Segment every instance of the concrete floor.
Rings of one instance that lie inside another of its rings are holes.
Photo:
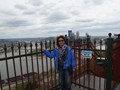
[[[99,82],[100,84],[100,90],[106,90],[104,89],[105,83],[105,79],[104,78],[100,78],[96,76],[95,75],[95,79],[94,81],[94,76],[92,75],[90,75],[90,88],[97,90],[99,90]],[[81,78],[80,80],[80,84],[83,85],[84,81],[83,83],[85,77],[85,86],[88,87],[88,75],[86,75],[86,76]],[[72,90],[88,90],[90,89],[85,89],[82,87],[79,88],[78,86],[72,85]],[[115,90],[120,90],[120,84],[119,84]],[[93,84],[95,80],[95,88],[93,88]]]

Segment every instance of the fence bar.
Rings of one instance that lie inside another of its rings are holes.
[[[55,59],[54,57],[54,65],[55,75],[54,79],[55,77],[55,87],[57,84],[56,75],[56,71],[55,66],[56,68]],[[55,48],[55,41],[53,41],[53,48]]]
[[[35,75],[34,68],[33,59],[33,55],[31,55],[31,58],[32,70],[33,82],[33,89],[35,89],[35,78],[34,73]],[[31,42],[30,45],[30,50],[31,54],[33,52],[32,49],[33,51],[32,46],[33,46]]]
[[[113,61],[112,56],[112,48],[113,38],[111,38],[111,34],[109,34],[109,38],[107,40],[107,67],[106,71],[107,69],[106,76],[107,74],[106,79],[106,90],[111,90],[111,86],[112,76],[112,59]]]
[[[48,68],[48,59],[46,55],[45,54],[46,59],[46,63],[47,73],[47,85],[48,85],[47,89],[49,89],[49,85],[50,85],[49,81],[49,77]],[[47,49],[47,45],[48,45],[46,40],[45,43],[45,49]]]
[[[16,86],[16,90],[18,90],[18,86],[16,74],[16,68],[15,63],[15,59],[13,57],[13,61],[14,71],[15,78]],[[14,49],[13,42],[11,46],[12,52],[12,56],[14,56]]]
[[[23,73],[22,66],[21,57],[19,57],[20,65],[21,76],[22,82],[22,89],[24,90],[24,86]],[[21,55],[21,47],[20,42],[18,45],[19,55]]]
[[[76,68],[74,74],[75,82],[76,84],[77,75],[76,77],[76,73],[77,69]],[[77,56],[76,53],[77,55],[76,50],[74,47],[74,56],[78,57]],[[76,42],[74,40],[73,45],[75,47],[76,47]],[[79,60],[76,60],[76,64],[77,62]],[[75,83],[75,87],[76,85]]]
[[[38,54],[36,54],[37,66],[38,78],[38,86],[39,90],[40,90],[40,80],[39,69],[39,65],[38,58]],[[38,52],[38,45],[36,41],[35,45],[36,49],[36,52]]]
[[[27,50],[26,47],[27,49],[27,44],[25,42],[24,46],[25,50],[25,53],[26,65],[27,74],[28,86],[27,86],[29,90],[30,88],[30,80],[29,75],[28,62],[27,54]]]
[[[85,58],[83,59],[84,61],[83,60],[84,66],[83,64],[84,68],[83,67],[84,71],[83,69],[84,74],[84,78],[83,82],[84,84],[83,85],[85,86],[85,75],[86,67],[85,62]],[[85,49],[86,46],[84,44],[83,48]],[[83,43],[85,44],[86,43],[84,39]],[[85,88],[83,89],[85,90]]]
[[[81,52],[79,49],[78,53],[78,64],[79,68],[78,66],[79,79],[79,85],[81,80],[81,78],[80,80],[81,74]],[[81,44],[79,40],[78,44],[78,48],[80,49],[80,46]],[[80,89],[80,86],[79,87]]]
[[[104,90],[106,90],[106,79],[104,79]],[[104,67],[104,77],[106,77],[106,67]],[[105,60],[107,60],[107,51],[105,51],[105,55]],[[107,49],[106,44],[105,46],[105,50]]]
[[[95,75],[94,73],[94,78],[93,81],[94,79],[93,83],[93,87],[95,90],[96,81],[95,80],[96,68],[96,58],[97,60],[96,56],[94,56],[94,68],[93,66],[94,70]],[[94,47],[92,48],[96,49],[96,39],[94,39]],[[94,55],[95,55],[95,51],[94,52],[93,56]]]
[[[51,70],[50,68],[51,72],[50,70],[51,74],[51,81],[52,79],[51,83],[52,88],[53,86],[53,81],[52,77],[53,79],[52,72],[53,72],[52,67],[52,59],[50,57],[50,66]],[[51,50],[51,40],[49,43],[50,47],[50,52]]]
[[[87,68],[88,80],[88,87],[90,87],[90,59],[87,59]],[[87,36],[87,49],[91,48],[90,47],[90,36]]]
[[[44,68],[43,63],[44,65],[43,60],[43,53],[42,53],[41,54],[41,58],[42,64],[42,70],[43,82],[43,86],[44,90],[45,90],[45,86],[44,75]],[[40,42],[41,47],[41,53],[42,51],[43,49],[43,44],[44,43]]]
[[[1,74],[1,70],[0,73],[0,89],[3,90],[2,85],[2,81]]]
[[[99,77],[99,90],[101,90],[101,77]],[[100,40],[100,49],[101,50],[102,49],[101,45],[102,47],[102,40]],[[101,52],[100,50],[100,52],[100,61],[101,59],[101,54],[102,56]]]
[[[8,80],[9,90],[11,90],[10,84],[9,71],[8,67],[8,63],[7,59],[5,59],[6,63],[7,75]],[[7,58],[7,48],[5,43],[4,48],[5,54],[5,58]]]

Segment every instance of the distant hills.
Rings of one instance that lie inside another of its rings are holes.
[[[48,37],[44,38],[43,37],[39,38],[21,38],[7,39],[0,39],[0,47],[1,47],[5,44],[9,46],[11,43],[15,44],[19,43],[23,43],[26,42],[27,43],[34,42],[38,41],[36,42],[45,41],[56,40],[56,37]]]

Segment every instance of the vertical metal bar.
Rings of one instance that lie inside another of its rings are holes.
[[[40,77],[39,72],[39,68],[38,55],[38,45],[36,41],[35,45],[36,49],[36,54],[37,52],[36,56],[37,62],[37,66],[38,78],[38,86],[39,90],[40,90]]]
[[[28,59],[26,53],[27,55],[28,50],[26,49],[27,45],[25,42],[24,46],[25,50],[25,55],[26,63],[27,75],[28,85],[28,89],[30,89],[30,81],[29,76],[28,63]]]
[[[21,73],[22,85],[22,89],[24,90],[24,84],[23,75],[22,66],[21,57],[19,57],[20,63],[20,69]],[[21,46],[19,42],[18,47],[19,51],[19,55],[21,55]]]
[[[81,82],[80,81],[81,81],[80,77],[81,79],[81,55],[80,46],[81,44],[79,40],[78,45],[78,68],[79,78],[79,86]],[[79,87],[80,89],[80,86]]]
[[[8,67],[8,63],[7,59],[5,59],[6,63],[7,75],[8,80],[9,90],[11,90],[10,84],[9,71]],[[5,54],[5,58],[7,58],[7,47],[5,43],[4,48]]]
[[[105,44],[105,60],[107,60],[107,47]],[[106,90],[106,80],[105,78],[104,81],[104,90]],[[106,79],[106,73],[107,73],[106,71],[106,67],[104,67],[105,68],[105,72],[104,73]],[[106,44],[106,40],[105,43]]]
[[[53,72],[52,67],[52,59],[50,59],[50,63],[51,71],[51,79],[52,81],[51,82],[53,88],[53,82],[52,77],[53,79],[52,72]],[[50,52],[51,50],[51,40],[49,43],[50,47]]]
[[[55,87],[57,85],[56,78],[56,69],[55,65],[56,67],[55,61],[55,57],[54,60],[54,66],[55,78],[54,76],[55,80]],[[53,48],[55,48],[55,41],[53,41]]]
[[[113,38],[111,38],[111,33],[109,33],[109,38],[107,40],[107,70],[106,68],[107,71],[106,76],[107,74],[106,79],[106,90],[111,90],[111,86],[112,76],[112,59],[113,61],[112,56],[112,50],[113,46],[112,48],[113,40]]]
[[[102,53],[101,55],[102,45],[102,40],[100,40],[100,59],[101,61],[101,57]],[[99,90],[101,90],[101,77],[99,77]]]
[[[45,90],[45,86],[44,75],[44,69],[43,56],[43,52],[42,52],[43,47],[43,43],[41,42],[40,41],[41,47],[41,53],[42,51],[41,55],[42,66],[42,70],[43,82],[43,86],[44,90]]]
[[[15,63],[15,59],[13,58],[13,60],[14,72],[16,85],[16,90],[18,90],[18,86],[16,74],[16,68]],[[14,58],[14,47],[12,42],[11,46],[12,52],[12,58],[13,56]]]
[[[34,72],[35,74],[34,70],[33,57],[32,53],[33,53],[32,49],[33,51],[32,46],[33,46],[31,42],[30,44],[30,48],[31,54],[31,59],[32,69],[33,81],[33,89],[35,89],[35,81]]]
[[[84,78],[84,60],[81,55],[81,66],[80,67],[81,67],[81,77]],[[84,44],[84,40],[82,39],[81,43],[83,44],[81,46],[82,50],[84,47],[83,47],[85,44]],[[84,80],[81,79],[81,84],[83,85],[84,84]],[[82,89],[83,89],[83,86]],[[81,54],[82,55],[82,54]]]
[[[71,42],[69,43],[71,47],[73,47],[74,48],[73,43],[73,41],[69,41]],[[72,75],[72,79],[73,81],[75,77],[74,76],[74,71]],[[73,49],[73,50],[74,50],[74,49]]]
[[[96,70],[96,54],[94,50],[94,71],[95,75],[94,73],[93,85],[94,90],[95,88],[96,82],[95,78]],[[94,39],[94,49],[96,49],[96,39]]]
[[[76,49],[76,43],[74,39],[73,43],[74,51],[74,56],[77,57],[76,53],[77,55],[76,51],[75,47]],[[77,79],[76,74],[76,68],[74,73],[75,83],[75,87],[76,85],[76,77]],[[76,58],[76,62],[77,64],[77,60]]]
[[[1,73],[1,69],[0,72],[0,89],[3,90],[2,86],[2,82]]]
[[[90,87],[90,59],[87,59],[87,68],[88,80],[88,87]],[[87,36],[87,49],[89,49],[90,45],[90,36]]]
[[[85,58],[82,60],[84,60],[83,63],[84,68],[83,66],[83,72],[84,73],[83,76],[84,74],[83,78],[84,76],[83,83],[84,87],[85,85],[85,80],[86,68],[85,62]],[[85,50],[86,44],[85,39],[84,42],[82,43],[84,43],[83,47]],[[85,88],[83,89],[85,90]]]
[[[49,89],[49,81],[48,68],[48,60],[47,56],[45,56],[46,58],[46,62],[47,74],[47,85],[48,85],[47,89]],[[45,49],[47,49],[47,42],[45,40]]]
[[[107,60],[107,48],[105,44],[105,60]],[[107,79],[105,79],[104,78],[104,90],[106,90],[106,80]],[[106,71],[106,67],[104,67],[105,71],[104,72],[105,77],[106,78]],[[106,42],[105,43],[106,45]]]

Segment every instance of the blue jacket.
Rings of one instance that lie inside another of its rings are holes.
[[[75,68],[76,68],[75,60],[74,55],[70,47],[68,45],[68,53],[66,57],[65,63],[64,64],[63,69],[67,69],[68,66],[72,65],[73,70]],[[56,72],[58,72],[58,56],[59,58],[58,50],[55,48],[51,54],[48,50],[44,50],[44,54],[48,57],[52,59],[52,58],[56,58],[55,59],[56,66],[55,64],[56,68]]]

